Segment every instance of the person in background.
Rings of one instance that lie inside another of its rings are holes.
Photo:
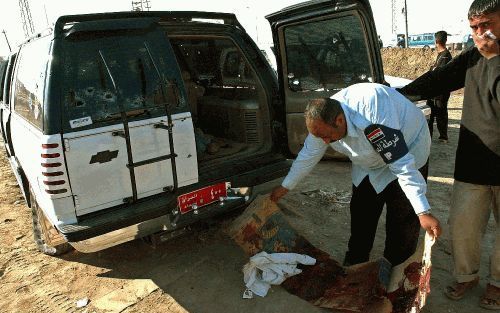
[[[433,126],[435,120],[439,132],[439,136],[438,140],[443,143],[448,143],[448,137],[447,131],[448,127],[448,101],[450,97],[450,92],[444,92],[444,93],[432,99],[427,100],[427,104],[431,109],[431,113],[429,121],[429,131],[432,138],[433,132]],[[435,39],[436,49],[438,53],[435,63],[431,68],[431,70],[446,65],[453,57],[446,47],[447,37],[446,31],[439,31],[435,33]]]
[[[406,45],[405,40],[405,35],[401,35],[403,34],[397,36],[397,47],[401,48],[405,48]]]
[[[381,50],[383,47],[383,42],[380,36],[381,35],[378,35],[378,39],[379,47]]]
[[[440,222],[430,213],[430,206],[425,195],[427,186],[426,181],[430,148],[430,138],[426,120],[421,110],[394,89],[380,84],[372,83],[360,83],[344,88],[330,98],[315,99],[310,101],[305,112],[306,125],[309,133],[302,148],[282,184],[274,189],[271,194],[271,200],[277,202],[300,182],[320,160],[329,146],[349,157],[352,162],[352,197],[350,202],[351,224],[351,233],[345,258],[344,265],[352,265],[368,261],[373,244],[378,222],[384,206],[386,204],[386,238],[384,256],[393,266],[403,263],[415,252],[421,227],[437,238],[441,232]]]
[[[429,99],[445,92],[453,91],[464,87],[464,100],[455,163],[454,180],[449,218],[452,253],[456,282],[446,288],[445,293],[449,298],[457,300],[463,298],[469,290],[478,285],[481,249],[481,242],[491,214],[495,217],[496,236],[490,257],[489,276],[485,291],[478,304],[485,309],[500,310],[500,152],[500,43],[500,9],[499,0],[473,0],[468,12],[468,19],[475,45],[465,50],[446,65],[424,74],[400,90],[404,94],[412,100]]]

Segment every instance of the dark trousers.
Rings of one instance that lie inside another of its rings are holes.
[[[418,241],[420,229],[420,222],[403,190],[401,188],[397,180],[392,182],[379,194],[376,193],[367,176],[358,187],[353,186],[353,191],[350,204],[351,224],[351,234],[348,245],[348,250],[345,257],[344,265],[352,265],[368,261],[373,244],[378,223],[384,204],[386,204],[386,235],[384,257],[394,266],[403,262],[407,259],[415,252]],[[427,180],[428,163],[418,170]]]
[[[439,106],[435,105],[434,100],[430,100],[426,103],[430,106],[431,110],[430,118],[428,122],[430,134],[432,138],[433,132],[433,128],[434,120],[436,121],[438,132],[439,130],[439,139],[449,140],[448,139],[447,131],[448,127],[448,115],[447,102],[442,101]]]

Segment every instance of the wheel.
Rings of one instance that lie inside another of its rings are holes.
[[[425,50],[430,49],[430,46],[426,45],[422,48]]]
[[[47,219],[37,203],[32,191],[30,191],[32,218],[32,224],[34,239],[37,249],[45,254],[53,256],[61,255],[68,252],[73,249],[72,247],[64,238]]]

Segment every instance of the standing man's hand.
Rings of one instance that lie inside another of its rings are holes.
[[[274,202],[278,202],[281,198],[287,194],[289,190],[286,188],[282,186],[277,186],[279,187],[274,188],[270,196],[271,200]]]
[[[489,59],[496,56],[500,54],[500,46],[497,38],[494,39],[489,37],[486,33],[481,36],[479,36],[475,33],[473,33],[473,40],[480,53],[487,59]]]
[[[441,235],[442,231],[439,220],[435,218],[432,214],[423,214],[425,215],[420,215],[418,216],[420,223],[421,227],[426,230],[429,235],[434,236],[435,240],[436,239]]]

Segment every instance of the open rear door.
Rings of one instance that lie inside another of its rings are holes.
[[[352,84],[364,82],[383,82],[383,73],[382,64],[372,12],[368,0],[345,0],[341,1],[310,1],[286,8],[278,12],[266,16],[271,25],[277,59],[277,65],[280,91],[286,107],[286,119],[289,147],[292,153],[297,154],[301,147],[307,134],[303,113],[308,100],[313,98],[328,97],[340,90]]]

